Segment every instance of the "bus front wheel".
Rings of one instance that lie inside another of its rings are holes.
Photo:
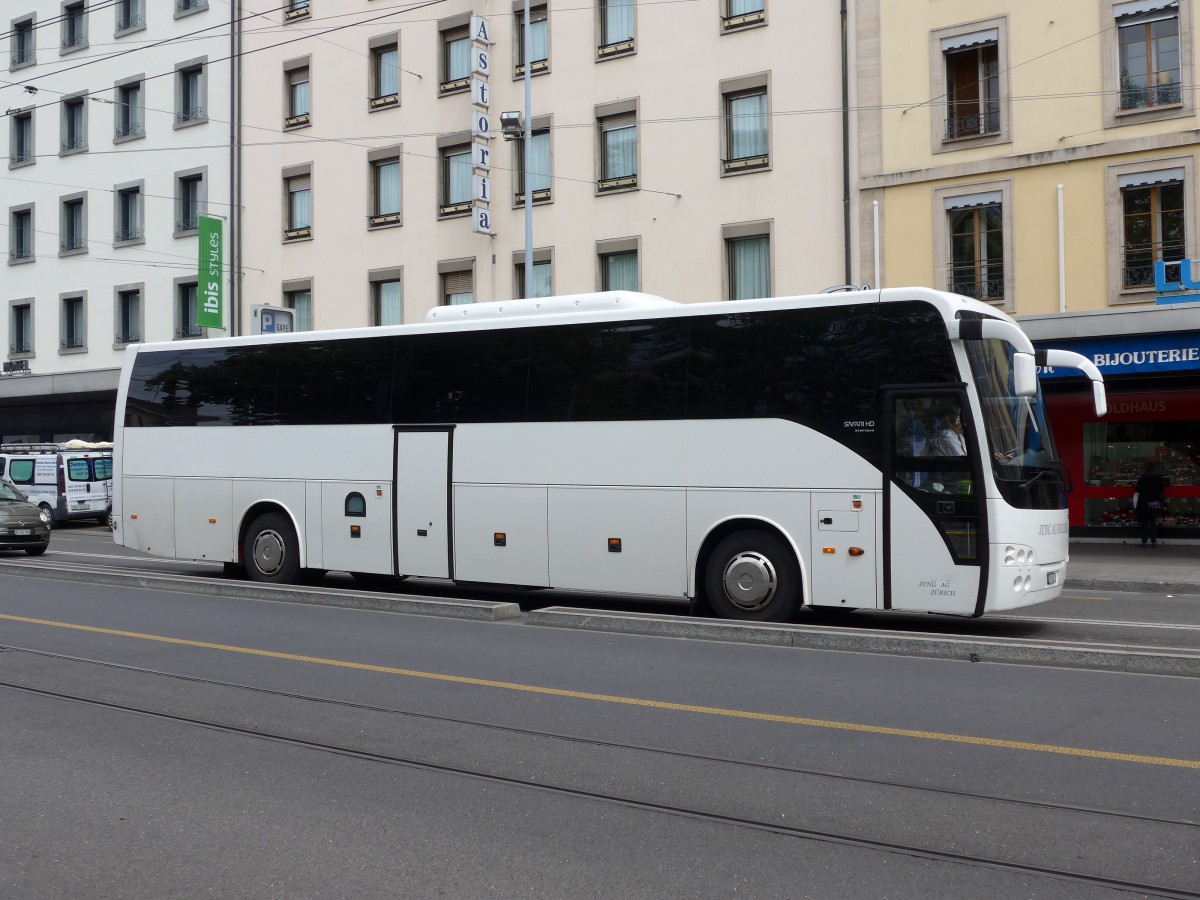
[[[255,519],[247,531],[243,547],[243,557],[246,573],[251,580],[268,583],[282,584],[295,583],[299,571],[299,552],[298,541],[290,521],[284,515],[277,513],[267,513]]]
[[[800,572],[793,554],[785,542],[775,535],[764,531],[748,529],[732,533],[720,541],[708,557],[705,569],[705,586],[709,602],[719,617],[762,622],[790,622],[796,615],[800,598]]]

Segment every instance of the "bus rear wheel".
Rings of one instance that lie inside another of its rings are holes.
[[[299,552],[298,541],[290,521],[281,513],[267,513],[255,519],[248,530],[243,545],[243,557],[246,573],[250,579],[259,582],[279,584],[295,583],[299,570]]]
[[[800,578],[799,567],[791,550],[782,539],[766,531],[747,529],[732,533],[721,540],[709,555],[705,569],[705,586],[709,602],[719,617],[761,622],[785,622],[795,619],[800,599]]]

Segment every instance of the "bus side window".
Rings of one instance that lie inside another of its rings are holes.
[[[366,517],[366,509],[365,500],[362,494],[357,492],[353,492],[347,495],[345,502],[345,515],[348,517]]]

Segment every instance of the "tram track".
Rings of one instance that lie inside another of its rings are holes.
[[[402,722],[451,727],[561,745],[594,753],[621,753],[668,760],[671,767],[715,766],[772,778],[801,778],[840,784],[851,789],[882,789],[909,793],[908,801],[939,796],[958,802],[983,805],[993,813],[999,805],[1025,815],[1037,811],[1077,818],[1074,829],[1080,835],[1095,835],[1111,824],[1113,834],[1127,834],[1135,827],[1155,829],[1157,844],[1167,834],[1181,850],[1200,843],[1200,823],[1115,810],[910,783],[679,750],[426,713],[112,662],[12,645],[0,645],[0,688],[124,714],[140,715],[185,726],[206,728],[234,736],[271,741],[309,750],[456,777],[470,778],[660,814],[681,816],[735,828],[748,828],[793,838],[905,855],[937,862],[978,866],[1150,896],[1200,898],[1200,890],[1060,865],[1047,860],[1035,862],[862,833],[844,829],[786,824],[762,813],[757,815],[653,796],[633,782],[626,791],[568,783],[575,779],[546,780],[540,772],[512,774],[463,761],[440,761],[412,752],[387,752],[347,739],[344,733],[307,738],[279,727],[258,727],[237,721],[238,715],[201,715],[188,708],[175,709],[106,695],[100,678],[83,678],[94,689],[87,691],[48,685],[45,670],[13,680],[8,662],[25,656],[61,667],[101,668],[117,675],[154,680],[170,679],[176,683],[294,703],[311,712],[313,705]],[[305,723],[294,730],[311,730]],[[396,726],[396,733],[412,730]]]

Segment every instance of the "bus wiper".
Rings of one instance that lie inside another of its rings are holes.
[[[1020,484],[1020,489],[1023,491],[1027,490],[1035,483],[1042,478],[1047,477],[1054,473],[1050,470],[1043,469],[1036,472],[1026,481],[1025,481]]]

